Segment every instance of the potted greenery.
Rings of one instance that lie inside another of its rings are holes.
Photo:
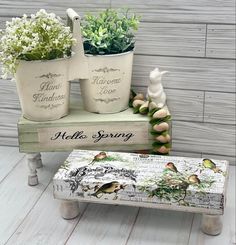
[[[81,92],[83,99],[85,109],[91,112],[104,113],[114,113],[119,112],[128,108],[131,80],[133,59],[134,43],[135,45],[134,32],[137,30],[140,18],[133,14],[131,15],[127,12],[120,12],[112,9],[108,9],[95,16],[90,14],[86,14],[81,24],[84,50],[88,65],[88,79],[80,79]]]
[[[2,72],[5,79],[10,73],[15,77],[21,106],[24,117],[31,120],[39,121],[52,120],[57,119],[68,114],[69,96],[69,68],[71,53],[71,48],[75,41],[72,35],[70,28],[64,25],[59,17],[52,13],[48,13],[44,10],[40,10],[35,15],[31,15],[29,18],[25,15],[21,18],[13,18],[11,22],[6,22],[6,29],[1,33],[3,34],[0,40],[0,60],[3,64]]]

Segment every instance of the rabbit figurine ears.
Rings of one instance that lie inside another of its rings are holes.
[[[160,71],[159,68],[155,68],[155,69],[151,71],[149,76],[150,80],[150,82],[152,82],[156,83],[161,82],[161,79],[162,75],[163,75],[169,72],[170,71]]]

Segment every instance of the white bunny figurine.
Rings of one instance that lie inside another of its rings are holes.
[[[157,104],[158,108],[162,108],[165,106],[166,102],[166,95],[163,89],[162,82],[161,84],[162,75],[168,72],[169,71],[162,71],[160,72],[158,68],[155,68],[154,70],[150,72],[149,78],[150,80],[149,85],[147,91],[147,99],[150,99]]]

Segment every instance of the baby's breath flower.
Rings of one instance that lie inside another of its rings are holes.
[[[12,18],[12,21],[6,21],[6,30],[0,30],[0,60],[3,64],[2,69],[3,77],[5,78],[11,74],[15,74],[19,60],[45,60],[69,57],[71,54],[71,46],[75,43],[75,39],[72,36],[70,29],[64,25],[59,17],[52,13],[47,13],[43,8],[35,14],[30,15],[29,19],[26,14],[21,18]]]

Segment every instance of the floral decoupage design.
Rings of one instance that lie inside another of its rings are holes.
[[[59,196],[63,195],[64,198],[74,198],[97,201],[110,200],[119,201],[152,203],[178,205],[184,206],[223,209],[222,197],[224,190],[225,177],[227,173],[227,162],[217,160],[176,157],[126,153],[74,150],[58,171],[54,178],[54,192],[55,196]]]

